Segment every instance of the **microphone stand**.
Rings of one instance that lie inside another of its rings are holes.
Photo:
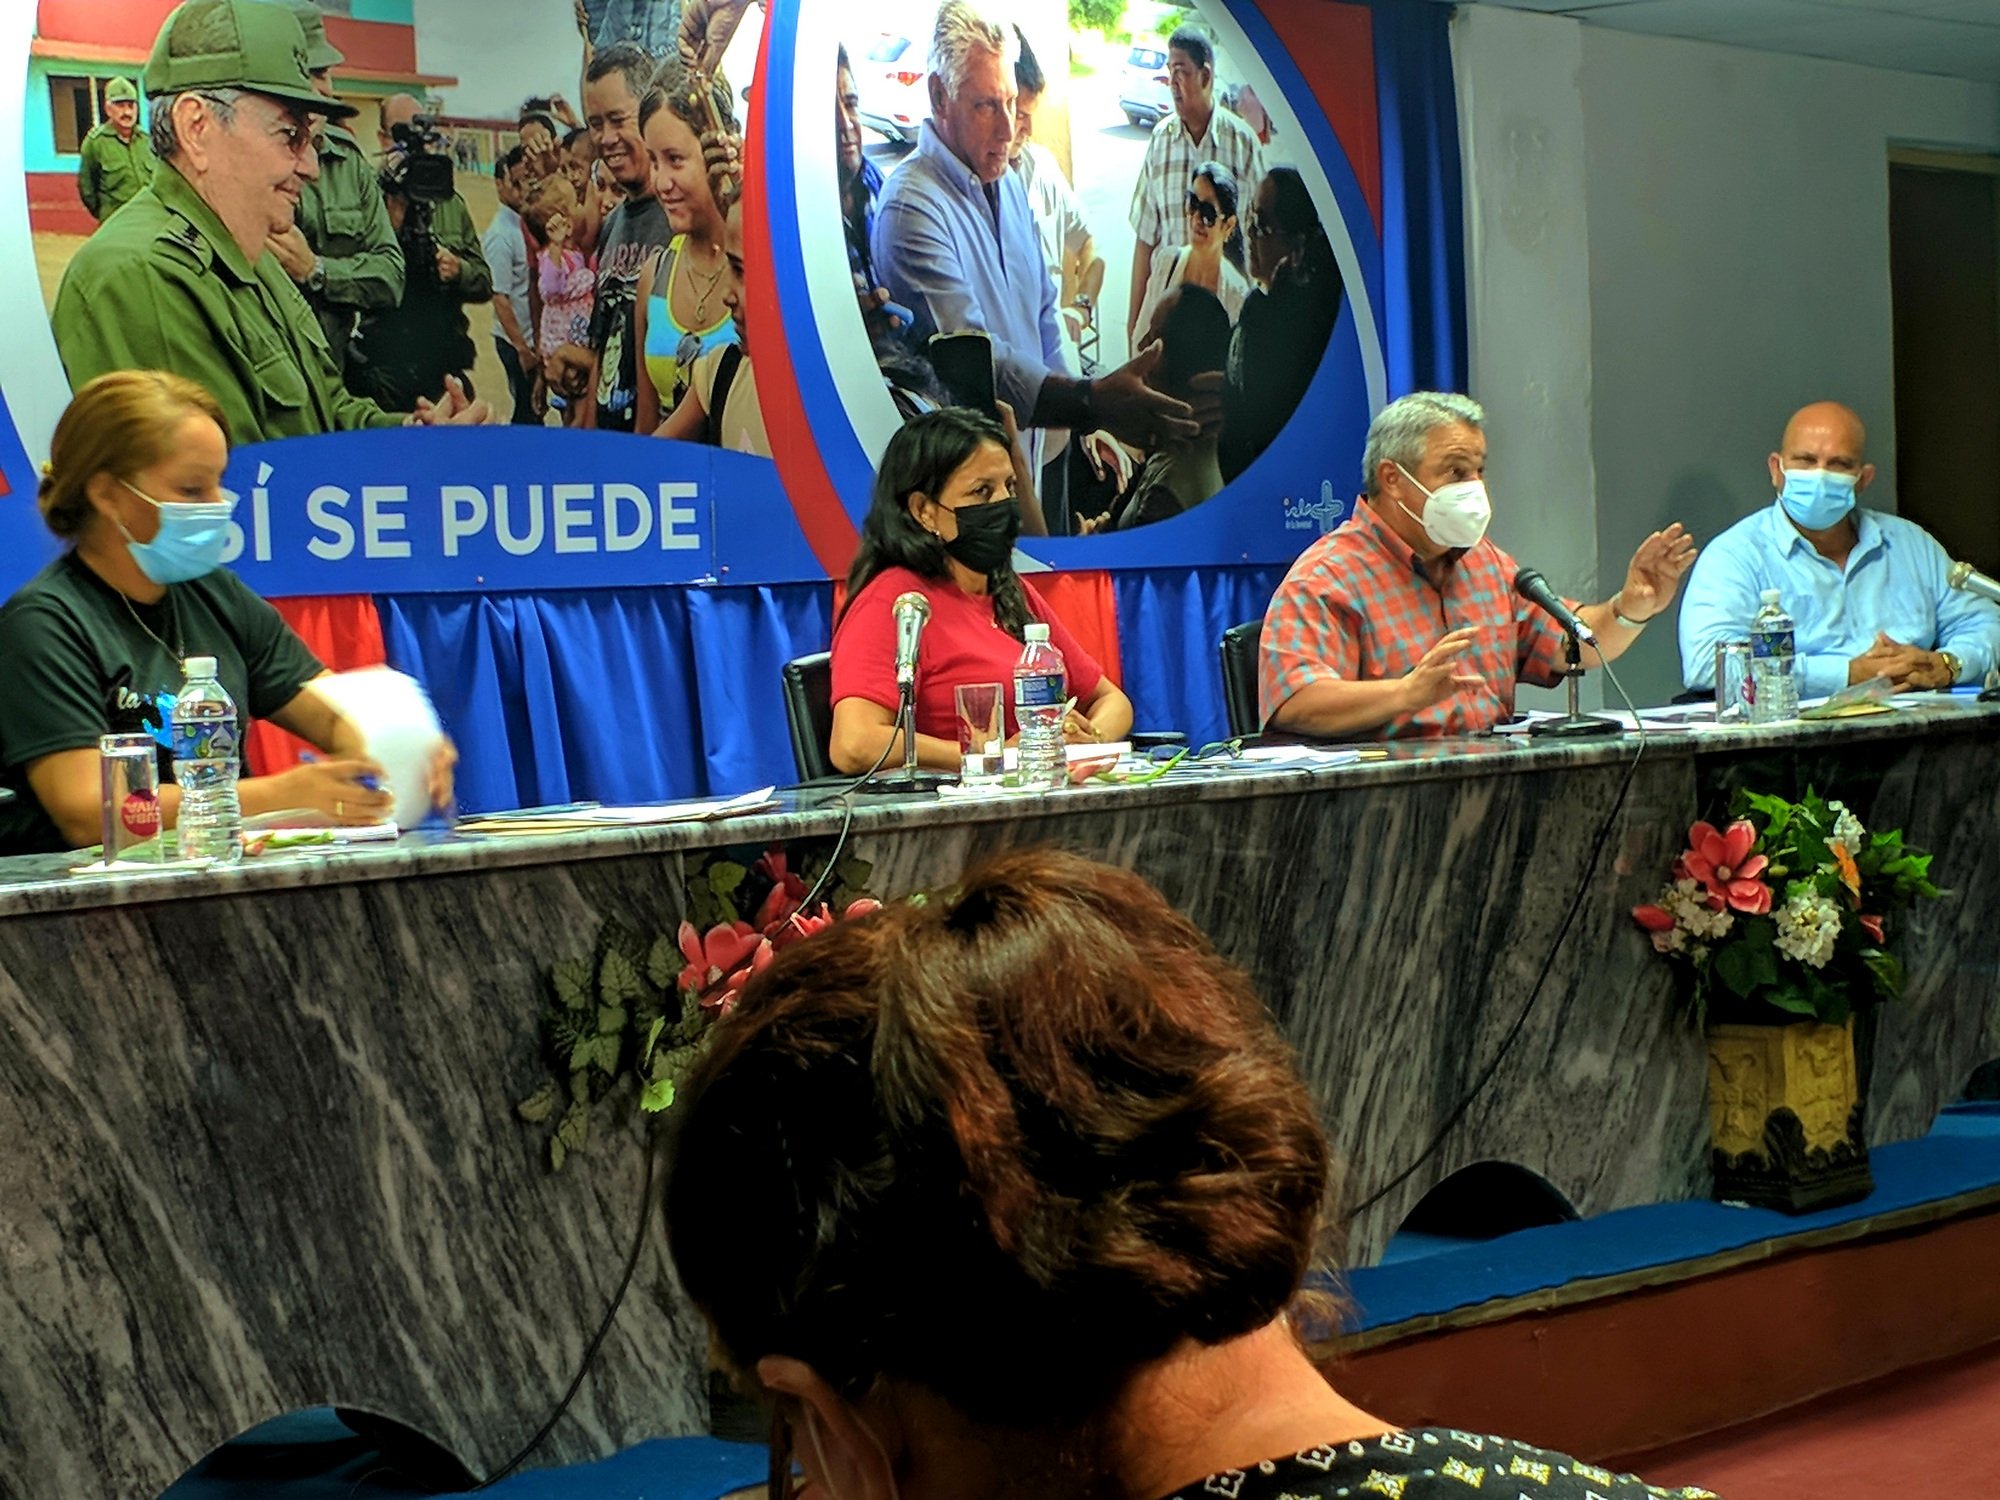
[[[898,731],[904,735],[905,753],[903,767],[893,772],[878,772],[868,778],[865,789],[869,793],[887,795],[931,794],[943,785],[956,784],[959,778],[946,773],[922,771],[918,769],[915,720],[915,685],[913,676],[899,686],[899,704],[892,731],[892,738]]]
[[[1530,736],[1563,739],[1593,737],[1623,733],[1622,726],[1609,719],[1585,715],[1580,710],[1579,692],[1583,671],[1581,663],[1581,644],[1574,629],[1566,632],[1566,666],[1564,674],[1567,680],[1568,714],[1561,718],[1537,722],[1529,727]]]

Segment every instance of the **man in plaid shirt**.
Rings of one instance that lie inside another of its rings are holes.
[[[1205,34],[1194,26],[1180,26],[1169,39],[1168,79],[1176,111],[1155,125],[1134,193],[1129,219],[1135,238],[1128,311],[1127,345],[1133,347],[1154,255],[1189,243],[1185,204],[1195,169],[1207,160],[1219,161],[1236,179],[1239,205],[1253,204],[1264,172],[1264,157],[1258,136],[1245,122],[1215,100],[1214,48]]]
[[[1484,535],[1491,508],[1483,484],[1486,450],[1483,408],[1463,395],[1420,392],[1385,406],[1370,426],[1365,450],[1364,495],[1350,520],[1302,553],[1271,601],[1263,627],[1259,692],[1262,717],[1270,728],[1323,739],[1374,732],[1389,737],[1479,734],[1512,715],[1517,681],[1551,687],[1561,679],[1565,638],[1554,620],[1511,590],[1518,564]],[[1585,647],[1585,666],[1616,658],[1670,602],[1697,553],[1692,537],[1677,522],[1641,543],[1619,591],[1607,603],[1575,608],[1597,636],[1601,648]]]

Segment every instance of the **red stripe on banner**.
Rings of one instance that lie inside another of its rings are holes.
[[[760,82],[772,76],[769,54],[773,27],[764,28],[751,103],[753,118],[745,162],[746,320],[750,330],[758,397],[779,474],[807,543],[830,578],[843,576],[858,546],[858,531],[843,506],[813,438],[786,341],[787,324],[778,297],[766,177],[769,126],[768,92]],[[797,327],[817,338],[810,306],[798,308]]]
[[[1382,177],[1379,120],[1371,12],[1361,5],[1261,5],[1260,9],[1304,77],[1346,154],[1379,233],[1382,226]]]
[[[1123,678],[1116,601],[1111,575],[1103,570],[1082,570],[1025,575],[1067,629],[1094,658],[1113,682],[1122,684]]]
[[[306,596],[272,600],[272,605],[324,665],[336,672],[385,664],[386,654],[378,611],[372,595],[352,596]],[[259,721],[252,726],[245,753],[250,775],[272,775],[298,763],[302,754],[312,750],[312,746],[270,723]]]

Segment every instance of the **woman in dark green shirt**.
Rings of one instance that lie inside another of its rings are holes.
[[[222,410],[206,391],[179,376],[153,371],[120,371],[84,385],[60,421],[39,492],[39,509],[67,549],[0,609],[0,778],[16,798],[0,811],[0,851],[40,852],[94,844],[100,830],[99,736],[110,733],[151,733],[161,744],[163,825],[174,827],[181,793],[171,779],[170,716],[188,655],[212,656],[243,721],[266,718],[318,747],[331,758],[238,784],[244,814],[303,808],[347,824],[375,823],[388,815],[393,799],[376,787],[381,769],[361,755],[361,735],[309,686],[326,670],[271,607],[220,565],[231,503],[220,492],[229,447]]]

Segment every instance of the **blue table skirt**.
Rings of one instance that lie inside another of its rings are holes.
[[[780,687],[780,668],[792,657],[826,649],[832,629],[832,585],[822,582],[748,587],[664,587],[491,595],[411,594],[377,598],[388,661],[426,684],[463,757],[458,780],[461,808],[479,811],[589,799],[628,802],[727,794],[795,780]],[[1261,615],[1283,567],[1126,571],[1114,575],[1124,683],[1142,727],[1183,729],[1195,743],[1221,737],[1226,724],[1216,647],[1224,628]]]

